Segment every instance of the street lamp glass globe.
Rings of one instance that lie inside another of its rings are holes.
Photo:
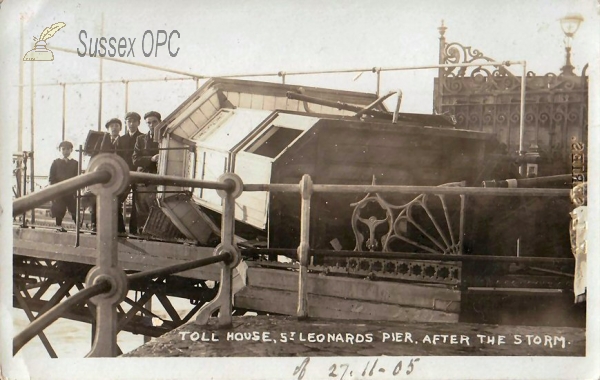
[[[580,25],[584,20],[580,14],[570,14],[560,19],[561,27],[566,36],[572,38],[577,31]]]

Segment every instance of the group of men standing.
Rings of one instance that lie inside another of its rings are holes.
[[[143,116],[149,130],[146,135],[139,131],[141,116],[135,112],[128,112],[125,117],[127,131],[121,135],[122,125],[121,119],[115,118],[111,119],[104,125],[107,131],[97,143],[92,151],[92,157],[101,153],[114,153],[123,158],[131,171],[137,171],[156,174],[158,172],[159,144],[154,141],[155,128],[161,123],[161,114],[155,111],[150,111]],[[126,233],[123,205],[131,192],[132,196],[132,204],[129,222],[129,234],[137,235],[144,225],[150,213],[150,208],[156,204],[156,194],[157,186],[143,183],[131,183],[118,198],[118,230],[120,234]],[[68,141],[62,141],[58,147],[62,157],[54,160],[51,166],[48,182],[52,185],[68,179],[78,175],[78,163],[69,157],[73,149],[73,144]],[[52,201],[51,211],[60,232],[67,232],[62,226],[62,221],[68,209],[72,217],[76,221],[76,205],[75,194],[66,194]],[[93,204],[91,214],[92,231],[96,231],[96,205]]]
[[[128,112],[125,117],[126,131],[121,135],[122,125],[121,119],[115,118],[111,119],[104,125],[108,132],[97,143],[92,156],[101,153],[114,153],[123,158],[129,167],[129,171],[137,171],[157,174],[159,154],[158,142],[154,142],[154,130],[161,120],[161,114],[155,111],[150,111],[143,116],[149,130],[146,135],[139,131],[141,116],[135,112]],[[150,213],[150,207],[156,203],[156,186],[139,183],[131,183],[118,199],[118,233],[126,233],[124,220],[123,205],[129,194],[132,193],[132,204],[129,222],[129,234],[138,234],[138,229],[143,227]],[[92,229],[95,229],[96,219],[95,206],[92,210]]]

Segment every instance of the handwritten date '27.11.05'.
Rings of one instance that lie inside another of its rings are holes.
[[[401,376],[404,369],[405,375],[409,375],[415,370],[415,364],[421,359],[415,358],[409,361],[407,366],[405,362],[408,360],[399,360],[393,368],[386,368],[386,366],[378,365],[379,358],[372,363],[368,360],[365,365],[352,365],[345,363],[333,363],[329,368],[329,377],[334,378],[339,378],[339,380],[343,380],[353,378],[355,373],[363,378],[366,377],[373,377],[377,378],[377,375],[389,374],[390,373],[394,376]],[[293,376],[297,376],[297,380],[302,380],[304,377],[310,361],[310,357],[306,357],[300,365],[295,367],[293,374]]]

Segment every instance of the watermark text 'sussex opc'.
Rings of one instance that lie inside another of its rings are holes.
[[[116,37],[88,37],[88,32],[82,29],[79,33],[79,40],[82,46],[77,48],[77,52],[80,57],[90,56],[91,57],[135,57],[137,52],[139,57],[140,48],[144,57],[148,57],[152,56],[157,57],[161,54],[168,54],[172,57],[176,57],[181,49],[176,45],[181,36],[178,30],[173,30],[169,33],[164,30],[156,30],[158,31],[147,30],[143,33],[140,44],[136,45],[137,38],[121,37],[117,39]]]

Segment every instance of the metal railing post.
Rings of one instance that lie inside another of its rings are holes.
[[[76,208],[76,238],[75,247],[79,247],[80,243],[80,229],[82,213],[81,212],[81,189],[77,189]],[[77,170],[78,175],[81,175],[82,167],[82,159],[83,149],[82,145],[79,145],[78,152],[78,172]]]
[[[30,163],[30,192],[33,193],[35,192],[35,185],[34,164],[35,158],[34,153],[32,150],[30,153],[29,151]],[[32,225],[35,224],[35,209],[34,207],[31,211],[31,219],[30,221]]]
[[[381,68],[373,68],[373,70],[376,74],[377,78],[376,79],[376,95],[378,98],[380,94],[381,78]]]
[[[128,287],[125,273],[118,264],[117,229],[117,209],[118,195],[125,190],[129,182],[129,167],[123,159],[114,154],[100,154],[91,161],[88,172],[102,170],[111,173],[111,178],[109,182],[91,186],[92,191],[97,197],[97,265],[89,271],[86,280],[86,287],[90,287],[102,281],[108,281],[111,285],[110,291],[90,299],[96,306],[96,331],[94,345],[86,357],[113,357],[117,355],[117,314],[116,305],[125,298]]]
[[[27,194],[27,168],[28,152],[23,152],[23,178],[23,191],[22,196],[26,196]],[[26,212],[23,212],[22,217],[22,222],[21,226],[23,227],[27,227],[26,216]]]
[[[310,234],[310,205],[313,188],[313,184],[311,178],[308,174],[304,174],[300,182],[301,208],[300,243],[297,251],[300,264],[299,273],[299,281],[297,317],[300,319],[304,319],[308,317],[307,282],[310,244],[309,240]]]
[[[240,177],[233,173],[225,173],[219,177],[218,182],[229,183],[232,187],[228,190],[217,190],[217,192],[223,200],[223,208],[221,234],[221,243],[214,249],[214,256],[226,253],[230,254],[230,260],[221,263],[221,276],[218,294],[210,303],[204,305],[200,310],[196,320],[199,324],[207,324],[210,317],[215,311],[219,310],[218,319],[218,323],[219,327],[229,327],[232,323],[232,281],[233,269],[238,265],[241,260],[241,254],[234,243],[235,211],[235,199],[239,197],[243,191],[243,183]]]
[[[127,113],[129,109],[129,81],[124,81],[125,87],[125,93],[124,98],[125,96],[125,113]]]
[[[62,89],[62,126],[61,141],[67,140],[66,139],[66,85],[65,83],[61,83]]]

